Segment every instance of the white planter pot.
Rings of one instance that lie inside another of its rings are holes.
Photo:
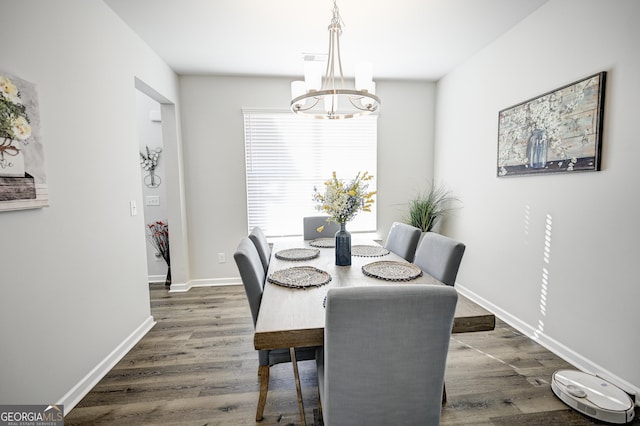
[[[0,177],[25,177],[25,165],[23,153],[15,148],[10,150],[6,149],[0,153]]]

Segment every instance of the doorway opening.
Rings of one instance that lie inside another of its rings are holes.
[[[138,121],[150,126],[150,137],[155,134],[155,139],[148,140],[150,150],[161,144],[161,150],[155,175],[161,179],[154,181],[150,189],[145,183],[145,179],[151,182],[150,173],[142,169],[140,184],[144,186],[143,193],[144,201],[145,223],[160,216],[170,227],[170,268],[171,282],[169,291],[185,291],[189,289],[186,215],[181,158],[181,147],[178,129],[177,113],[175,104],[140,79],[135,77],[136,98],[136,102],[149,108],[146,113],[139,113]],[[163,274],[168,268],[165,262],[161,262],[156,259],[156,250],[150,249],[147,256],[149,277],[154,280],[167,278]],[[146,153],[146,142],[141,138],[140,145],[145,144],[142,152]],[[160,113],[158,118],[157,110],[158,106]],[[160,129],[160,136],[156,133]]]
[[[162,132],[161,104],[137,89],[136,91],[136,104],[139,147],[142,173],[141,174],[142,200],[146,234],[156,240],[154,245],[148,236],[146,244],[148,279],[149,283],[165,282],[166,286],[171,284],[170,280],[167,248],[163,241],[167,240],[165,230],[168,225],[168,214],[166,192],[166,171]]]

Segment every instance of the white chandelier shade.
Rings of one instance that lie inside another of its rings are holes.
[[[370,114],[378,110],[380,105],[380,100],[375,94],[375,83],[372,78],[373,74],[371,63],[357,64],[355,72],[355,88],[346,88],[340,54],[340,37],[342,33],[341,20],[336,2],[334,0],[333,15],[329,28],[329,49],[323,79],[322,72],[322,63],[314,60],[304,60],[304,81],[292,81],[291,86],[291,95],[292,99],[290,105],[292,111],[297,114],[318,119],[345,119]]]

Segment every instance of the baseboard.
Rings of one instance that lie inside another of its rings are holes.
[[[148,277],[148,281],[150,284],[153,283],[164,283],[166,280],[166,274],[162,275],[149,275]]]
[[[457,282],[456,287],[459,293],[493,313],[499,318],[528,337],[571,364],[581,371],[598,376],[612,383],[634,397],[636,405],[640,406],[640,398],[636,398],[640,393],[640,389],[622,378],[612,373],[606,369],[571,349],[560,342],[550,337],[539,329],[528,324],[458,283]]]
[[[170,287],[170,292],[186,292],[195,287],[223,286],[230,285],[241,285],[242,283],[240,277],[234,277],[230,278],[206,279],[191,280],[186,283],[172,283]]]
[[[151,315],[146,320],[121,343],[101,362],[62,397],[57,403],[64,405],[65,410],[65,414],[71,411],[80,401],[85,396],[90,392],[93,388],[142,338],[156,323]]]

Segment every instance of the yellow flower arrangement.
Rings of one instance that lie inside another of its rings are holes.
[[[330,216],[330,220],[340,224],[343,224],[353,219],[359,211],[370,212],[374,201],[373,197],[377,191],[368,191],[369,182],[374,177],[366,172],[359,172],[353,180],[348,182],[338,179],[335,170],[332,174],[332,178],[324,183],[324,193],[320,193],[315,186],[313,198],[317,203],[316,207],[318,211],[322,211]],[[323,227],[319,227],[317,232],[321,232]]]

